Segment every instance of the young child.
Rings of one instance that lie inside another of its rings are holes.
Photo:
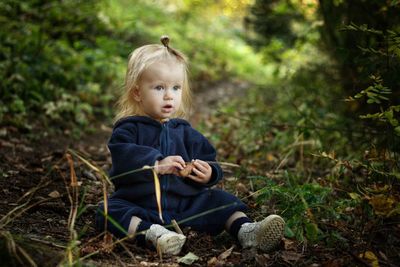
[[[144,244],[146,240],[164,254],[174,255],[179,254],[186,240],[185,236],[167,229],[162,225],[169,225],[174,218],[177,222],[192,216],[196,217],[181,223],[181,227],[190,227],[194,230],[215,235],[225,230],[235,237],[244,248],[256,247],[264,251],[269,251],[278,245],[283,235],[284,221],[279,215],[271,215],[259,222],[254,222],[245,215],[246,205],[233,195],[221,190],[210,188],[222,179],[223,173],[216,161],[216,152],[214,148],[203,135],[191,127],[190,123],[180,118],[187,115],[190,105],[190,90],[188,80],[186,56],[169,46],[169,38],[165,36],[161,38],[162,45],[153,44],[140,47],[130,55],[125,82],[125,90],[119,101],[119,111],[108,146],[112,157],[112,165],[110,175],[115,186],[115,191],[108,201],[108,215],[130,234],[144,231],[146,235],[136,235],[138,242]],[[157,202],[154,177],[151,168],[136,172],[131,172],[145,166],[153,166],[159,177],[161,190],[161,204]],[[127,235],[112,223],[107,222],[107,230],[119,238]],[[96,217],[97,227],[104,232],[105,222],[103,212],[98,212]],[[178,172],[188,166],[189,161],[193,167],[191,173],[186,175]],[[194,215],[215,209],[201,216]],[[100,204],[100,211],[104,211],[104,206]]]

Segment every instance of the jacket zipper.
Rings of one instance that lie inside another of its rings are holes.
[[[163,175],[161,183],[162,192],[161,196],[162,200],[162,206],[161,210],[163,214],[163,209],[167,208],[167,202],[166,193],[168,189],[168,181],[169,175]],[[161,147],[161,142],[166,142],[164,145],[165,151],[160,151],[163,153],[161,154],[167,155],[169,150],[169,145],[168,141],[169,137],[167,126],[167,123],[163,123],[162,125],[163,129],[161,130],[165,131],[165,136],[164,141],[161,137],[160,144]],[[163,218],[165,218],[164,215]]]

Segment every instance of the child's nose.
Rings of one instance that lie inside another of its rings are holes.
[[[167,99],[172,99],[172,94],[171,89],[166,89],[168,90],[165,90],[164,98]]]

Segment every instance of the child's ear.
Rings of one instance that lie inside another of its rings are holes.
[[[132,91],[132,95],[135,101],[140,102],[141,100],[141,95],[140,88],[137,86],[135,86]]]

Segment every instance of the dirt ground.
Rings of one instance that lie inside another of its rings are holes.
[[[56,266],[62,262],[86,266],[174,266],[183,265],[177,261],[183,256],[190,252],[199,257],[191,266],[327,266],[331,267],[342,266],[370,266],[368,262],[359,258],[353,251],[344,251],[339,248],[330,249],[319,246],[308,246],[289,239],[284,239],[277,250],[268,254],[253,250],[242,250],[237,242],[225,233],[215,237],[193,232],[188,229],[183,229],[188,239],[180,255],[168,258],[160,258],[154,249],[137,247],[130,239],[112,246],[112,240],[105,241],[104,236],[96,231],[94,225],[94,216],[97,205],[103,198],[103,185],[100,175],[76,156],[71,156],[78,181],[78,215],[73,228],[78,236],[71,235],[74,231],[68,227],[71,205],[70,196],[72,192],[70,166],[66,156],[68,149],[79,152],[84,158],[95,164],[105,171],[109,169],[111,160],[106,145],[111,132],[111,126],[99,123],[94,133],[86,134],[78,140],[71,139],[66,130],[63,135],[46,135],[46,129],[34,129],[41,132],[33,136],[31,131],[23,132],[13,127],[4,127],[0,129],[0,219],[0,266]],[[218,186],[240,196],[247,193],[238,190],[237,181],[230,177],[230,173],[227,169],[226,180]],[[196,125],[207,115],[207,109],[216,104],[207,102],[198,101],[196,105],[200,106],[192,119]],[[251,197],[245,199],[252,211],[251,216],[257,218],[257,211]],[[388,261],[384,266],[396,266]],[[399,238],[398,233],[394,232],[394,238]],[[109,187],[108,194],[114,189]]]
[[[65,154],[68,149],[74,149],[106,170],[110,167],[110,158],[105,145],[110,134],[111,129],[101,124],[98,132],[86,136],[77,142],[63,136],[41,139],[35,142],[31,142],[14,128],[10,127],[1,129],[6,132],[1,141],[0,166],[3,173],[0,183],[1,192],[0,213],[2,220],[0,229],[3,233],[1,262],[1,266],[27,266],[30,262],[17,250],[14,254],[7,251],[5,231],[10,233],[15,243],[23,249],[38,266],[55,266],[66,259],[71,235],[67,225],[71,206],[68,196],[67,186],[70,191],[70,170]],[[79,255],[83,257],[88,254],[99,251],[96,255],[82,261],[83,265],[106,266],[176,266],[179,258],[191,252],[200,257],[192,266],[236,266],[240,265],[279,266],[309,265],[315,262],[312,260],[304,262],[303,255],[294,241],[286,240],[281,244],[281,249],[269,254],[258,253],[257,251],[240,249],[237,242],[226,233],[213,237],[183,229],[188,238],[180,256],[160,259],[155,250],[140,248],[131,241],[125,241],[123,245],[117,245],[110,249],[104,244],[103,236],[99,236],[94,227],[94,215],[97,204],[103,197],[102,185],[99,175],[77,158],[73,157],[76,174],[80,183],[80,200],[88,207],[76,221],[75,228],[79,236]],[[229,187],[229,181],[219,186]]]

